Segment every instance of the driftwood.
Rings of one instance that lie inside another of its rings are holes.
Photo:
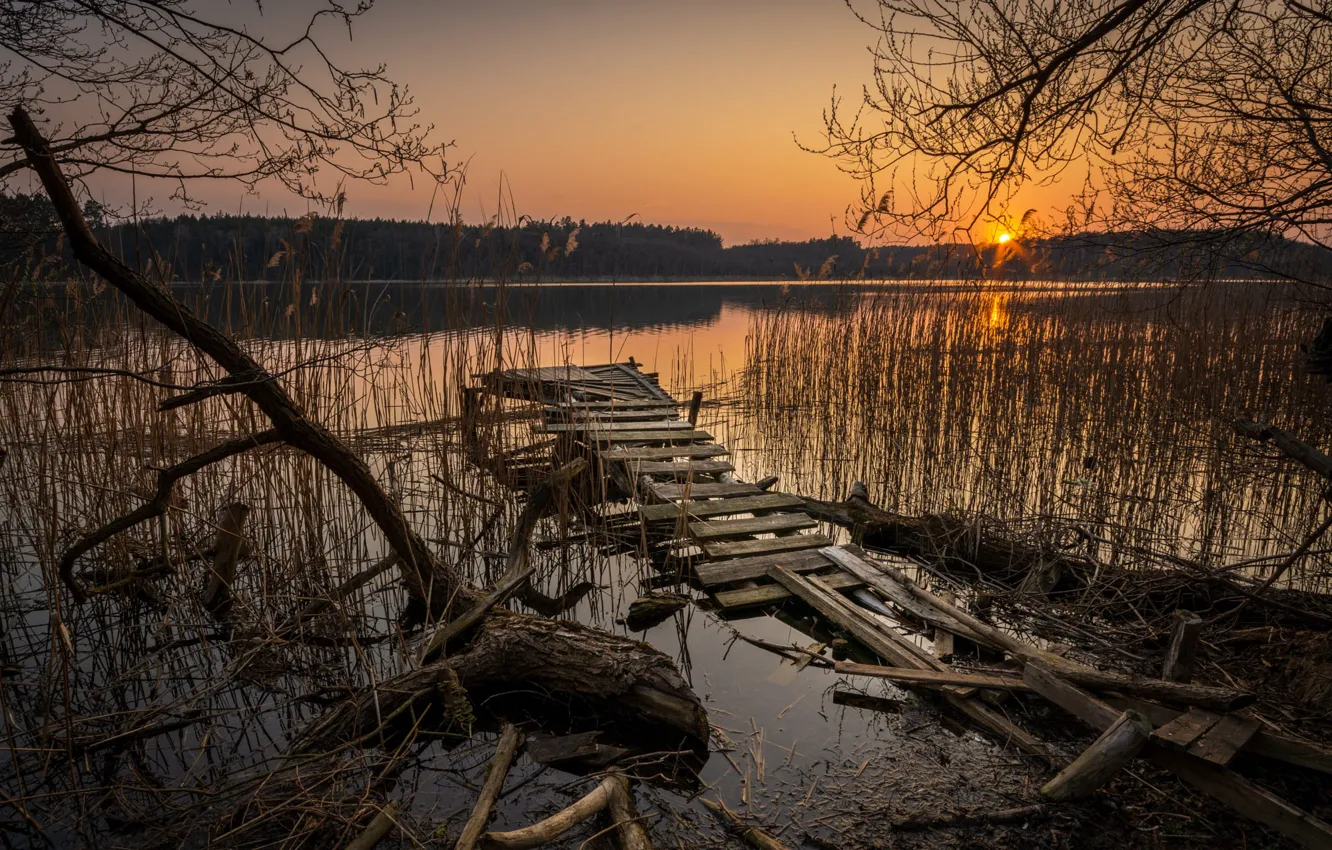
[[[492,815],[493,809],[521,740],[521,733],[511,724],[505,723],[497,743],[495,755],[489,765],[485,780],[479,793],[476,804],[455,845],[455,850],[473,850],[487,826]]]
[[[642,818],[638,814],[635,806],[629,781],[623,774],[612,772],[612,777],[617,780],[617,786],[608,804],[608,809],[615,826],[621,850],[652,850],[652,844]]]
[[[896,822],[892,826],[893,831],[904,831],[972,826],[976,825],[1018,823],[1048,818],[1049,808],[1046,804],[1033,804],[1024,806],[998,810],[977,810],[944,814],[933,814],[913,815]]]
[[[360,836],[347,845],[346,850],[372,850],[386,837],[396,824],[398,805],[395,801],[382,808],[370,822]]]
[[[1152,731],[1151,723],[1139,713],[1130,710],[1125,712],[1108,728],[1076,759],[1041,789],[1041,795],[1056,802],[1078,799],[1088,796],[1106,782],[1138,754],[1146,744]]]
[[[716,802],[700,796],[699,801],[709,809],[728,827],[738,832],[743,841],[758,850],[787,850],[786,846],[758,827],[748,824],[722,802]]]
[[[606,808],[615,794],[619,791],[622,779],[617,776],[608,776],[589,793],[558,813],[537,823],[521,829],[507,832],[491,832],[484,834],[484,847],[506,850],[532,850],[552,841]]]

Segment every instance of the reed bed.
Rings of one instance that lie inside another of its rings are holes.
[[[1080,287],[905,286],[870,295],[850,290],[836,309],[815,311],[793,301],[755,315],[749,328],[747,367],[735,383],[743,405],[732,415],[726,442],[743,447],[751,475],[780,474],[783,489],[823,499],[842,499],[854,481],[864,481],[878,504],[904,514],[950,513],[993,520],[1033,533],[1066,536],[1070,523],[1105,541],[1089,553],[1114,564],[1140,560],[1133,553],[1147,550],[1214,566],[1290,551],[1321,518],[1321,488],[1307,471],[1235,436],[1228,423],[1240,415],[1293,430],[1315,445],[1329,445],[1328,390],[1322,381],[1301,373],[1301,345],[1311,340],[1322,317],[1299,306],[1288,291],[1271,285],[1218,283],[1206,288],[1126,287],[1111,292]],[[1292,579],[1306,589],[1329,588],[1328,561],[1320,555],[1306,561]]]

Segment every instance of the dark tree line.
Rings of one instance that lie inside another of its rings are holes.
[[[162,217],[136,222],[108,223],[96,202],[87,201],[84,212],[101,238],[117,256],[165,281],[270,281],[301,280],[510,281],[589,280],[733,280],[956,279],[1191,280],[1211,278],[1267,278],[1326,279],[1332,267],[1322,247],[1258,234],[1226,236],[1224,245],[1212,245],[1206,232],[1177,231],[1146,234],[1088,234],[1031,240],[978,248],[968,245],[866,247],[848,236],[802,241],[763,241],[727,247],[715,231],[641,223],[590,223],[566,219],[505,227],[372,219],[297,218],[224,215]],[[10,268],[29,270],[35,278],[60,279],[67,267],[54,216],[44,195],[0,195],[0,251]]]

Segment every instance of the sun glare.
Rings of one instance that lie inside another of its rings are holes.
[[[1005,232],[1001,232],[996,239],[999,244],[1005,244],[1012,240],[1012,234]]]

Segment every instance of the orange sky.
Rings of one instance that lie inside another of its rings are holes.
[[[730,244],[760,238],[804,239],[845,232],[845,208],[857,198],[857,187],[831,160],[800,150],[793,136],[815,146],[822,140],[822,116],[836,85],[853,107],[871,76],[873,31],[859,23],[841,0],[489,0],[479,1],[379,0],[346,41],[346,32],[326,27],[322,43],[344,65],[371,66],[384,61],[392,77],[411,88],[425,122],[436,123],[440,140],[455,140],[454,159],[470,161],[463,213],[468,221],[480,221],[495,213],[502,174],[520,213],[537,218],[570,216],[590,220],[620,220],[636,213],[642,221],[712,228]],[[431,207],[431,186],[399,180],[389,187],[352,185],[346,216],[424,219]],[[249,196],[232,183],[192,187],[215,211],[301,214],[307,205],[276,189]],[[265,4],[262,19],[244,2],[224,14],[247,15],[245,26],[280,33],[304,20],[295,5]],[[99,187],[109,196],[130,194],[121,177]]]

